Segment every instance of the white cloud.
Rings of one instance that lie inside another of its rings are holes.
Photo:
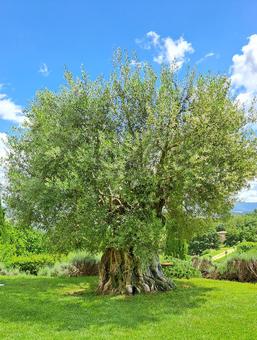
[[[42,63],[39,69],[39,74],[40,72],[43,76],[47,77],[50,73],[49,69],[46,63]]]
[[[236,200],[243,202],[257,202],[257,180],[254,180],[249,182],[249,187],[244,189],[238,194],[238,199]]]
[[[210,52],[206,54],[196,62],[196,64],[200,64],[201,63],[206,59],[212,57],[216,56],[215,55],[215,53],[211,52]]]
[[[174,40],[170,37],[161,38],[160,35],[153,31],[151,31],[146,34],[146,38],[142,40],[137,39],[136,41],[142,48],[147,49],[154,49],[157,54],[153,60],[159,64],[165,63],[177,69],[181,68],[186,59],[186,54],[194,52],[193,46],[182,37],[176,40]]]
[[[21,123],[24,121],[24,117],[21,106],[18,105],[13,102],[11,98],[9,98],[6,94],[2,93],[0,93],[0,119],[9,120],[14,122]],[[1,85],[0,90],[2,87]]]
[[[151,31],[146,34],[148,38],[150,38],[152,42],[153,46],[157,46],[160,42],[160,35],[159,35],[155,32],[153,31]]]
[[[205,57],[206,58],[211,57],[215,55],[213,52],[210,52],[206,54]]]
[[[231,67],[231,83],[235,92],[240,92],[237,98],[241,103],[247,106],[251,103],[252,99],[257,95],[257,34],[252,34],[248,39],[248,43],[242,47],[242,54],[235,54],[232,59],[233,63]]]
[[[232,89],[235,94],[237,94],[237,100],[248,110],[254,98],[257,96],[257,34],[252,34],[248,39],[248,43],[241,48],[242,54],[235,54],[232,58],[232,65],[230,70],[231,74],[231,79]],[[257,180],[249,181],[249,186],[240,191],[237,197],[238,200],[242,202],[257,202]],[[257,124],[251,124],[251,128],[255,129]]]
[[[240,103],[245,107],[248,109],[252,102],[254,97],[256,94],[253,92],[249,92],[245,91],[247,92],[242,92],[237,95],[236,100]]]
[[[256,91],[257,83],[257,34],[255,34],[251,36],[250,35],[248,44],[242,47],[242,55],[237,54],[233,56],[232,61],[233,61],[231,78],[232,84],[238,88],[243,87],[249,91]]]

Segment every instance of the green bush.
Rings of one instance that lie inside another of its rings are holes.
[[[189,245],[189,254],[192,255],[202,255],[205,250],[210,249],[218,249],[220,245],[220,242],[219,237],[216,231],[213,231],[206,234],[194,237],[190,242]]]
[[[171,236],[167,238],[165,251],[165,255],[177,258],[184,259],[185,259],[188,253],[188,245],[186,240],[173,237],[173,235],[171,235]]]
[[[45,235],[40,231],[32,228],[26,227],[28,228],[19,227],[11,225],[9,222],[5,221],[5,224],[2,232],[0,235],[0,261],[5,262],[11,258],[15,256],[24,256],[28,255],[32,253],[34,254],[38,254],[46,252],[46,249],[44,245],[44,241]]]
[[[11,267],[16,268],[20,271],[29,273],[35,275],[37,275],[39,269],[47,265],[51,265],[53,266],[57,259],[57,257],[52,255],[46,254],[33,254],[29,256],[20,256],[14,257],[7,263],[8,267]]]
[[[257,242],[248,242],[244,241],[246,242],[242,242],[237,245],[236,249],[238,253],[243,253],[247,252],[252,249],[255,248],[256,248],[256,252],[257,250]]]
[[[193,267],[191,260],[183,260],[175,258],[170,257],[166,257],[164,262],[169,262],[173,265],[169,266],[163,266],[162,268],[165,275],[166,276],[172,278],[186,278],[188,279],[194,277],[201,277],[201,272],[197,269]]]
[[[240,235],[240,231],[238,229],[234,228],[228,230],[226,236],[225,245],[231,247],[235,246],[237,244],[241,241],[243,241],[242,237]]]
[[[221,223],[221,222],[216,225],[216,230],[217,232],[222,231],[226,230],[225,229],[225,227],[224,223]]]
[[[14,244],[6,243],[0,240],[0,261],[5,263],[6,262],[12,258],[15,255],[16,251],[15,251],[16,249]]]
[[[2,206],[1,199],[0,202],[0,261],[5,262],[9,259],[14,256],[18,256],[25,255],[32,253],[36,253],[36,254],[44,252],[44,233],[38,230],[31,227],[22,227],[13,225],[12,223],[5,218],[5,210]]]

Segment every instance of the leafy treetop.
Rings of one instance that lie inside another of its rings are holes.
[[[242,108],[231,98],[229,81],[225,76],[197,76],[190,72],[183,80],[179,80],[174,72],[164,67],[159,75],[148,65],[133,64],[129,58],[118,51],[116,56],[114,70],[109,80],[99,79],[90,82],[84,70],[80,79],[75,79],[70,72],[64,73],[68,84],[57,93],[46,90],[38,92],[35,99],[27,110],[27,125],[20,133],[10,139],[8,203],[14,217],[22,223],[35,225],[48,230],[55,244],[62,249],[78,247],[95,252],[112,246],[118,249],[133,248],[134,253],[143,257],[159,248],[165,228],[181,234],[191,234],[199,228],[204,227],[209,219],[230,209],[234,194],[256,175],[256,139],[248,127],[249,119]]]

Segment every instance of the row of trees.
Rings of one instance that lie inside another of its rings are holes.
[[[211,219],[229,210],[233,203],[233,195],[256,175],[256,139],[247,126],[249,121],[243,109],[231,98],[229,80],[223,76],[196,76],[191,72],[181,81],[169,68],[163,68],[159,75],[148,65],[134,64],[119,52],[115,56],[114,70],[108,81],[101,78],[91,82],[83,71],[80,79],[74,79],[70,72],[64,73],[68,84],[57,93],[46,90],[39,92],[27,111],[27,126],[10,139],[10,154],[8,168],[9,185],[6,199],[12,215],[21,225],[31,225],[45,230],[56,246],[60,249],[84,248],[91,252],[103,252],[100,271],[99,292],[135,292],[172,289],[172,285],[162,274],[158,260],[158,253],[165,234],[169,238],[189,238],[197,231],[206,229]]]

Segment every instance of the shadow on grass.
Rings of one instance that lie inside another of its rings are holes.
[[[145,295],[139,295],[131,297],[113,296],[102,296],[96,295],[95,291],[97,284],[97,278],[93,277],[84,277],[82,278],[20,278],[0,280],[7,285],[0,288],[0,319],[9,322],[26,322],[46,325],[59,331],[64,330],[69,331],[85,329],[92,327],[96,327],[99,329],[104,326],[113,326],[125,328],[135,328],[140,325],[147,323],[156,323],[178,314],[183,314],[186,310],[196,308],[207,302],[207,293],[215,288],[196,287],[192,282],[180,281],[177,289],[171,292]]]

